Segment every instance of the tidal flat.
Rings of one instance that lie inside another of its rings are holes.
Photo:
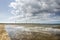
[[[5,36],[3,36],[4,38],[0,39],[0,40],[3,40],[3,39],[6,38],[6,40],[10,39],[9,40],[60,40],[60,25],[57,25],[55,24],[55,25],[53,24],[53,25],[49,25],[49,24],[20,24],[20,25],[16,25],[16,24],[12,25],[10,23],[9,25],[4,25],[4,28],[3,29],[4,29],[3,34],[5,34],[6,32],[7,38]],[[1,31],[0,31],[1,32],[0,34],[2,33]],[[2,28],[0,28],[1,30]],[[9,38],[7,39],[7,38]],[[2,26],[1,27],[2,27]],[[1,37],[0,37],[1,38]]]

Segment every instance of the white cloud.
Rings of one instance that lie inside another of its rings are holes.
[[[36,21],[40,20],[44,20],[49,21],[60,20],[60,18],[59,18],[60,16],[57,17],[55,17],[56,15],[55,11],[56,12],[58,12],[60,10],[59,7],[60,9],[60,4],[59,0],[15,0],[15,2],[11,2],[9,6],[10,7],[14,8],[11,12],[14,16],[8,19],[11,19],[14,20],[12,19],[19,20],[21,21],[22,20],[24,21],[25,20],[29,21],[32,20],[38,20]],[[21,18],[22,18],[22,19],[21,19]],[[58,19],[57,19],[57,18],[58,18]]]
[[[9,7],[13,7],[15,10],[17,5],[15,2],[11,2],[13,3],[10,3]]]

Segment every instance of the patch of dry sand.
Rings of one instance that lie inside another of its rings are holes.
[[[10,40],[10,39],[7,33],[4,28],[5,25],[0,25],[0,40]]]

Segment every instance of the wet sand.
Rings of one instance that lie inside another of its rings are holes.
[[[60,40],[60,35],[59,37],[60,33],[60,29],[58,29],[51,27],[46,27],[42,26],[44,27],[40,26],[40,27],[35,25],[33,28],[33,25],[30,25],[26,26],[28,25],[23,26],[17,25],[9,25],[5,27],[7,27],[7,30],[6,30],[8,33],[11,39],[12,40]]]
[[[47,25],[47,26],[46,25],[24,25],[22,26],[22,25],[9,25],[7,26],[7,25],[2,25],[2,24],[0,25],[0,40],[60,40],[60,29],[59,29],[60,26],[59,24],[58,26],[57,25]],[[57,27],[56,27],[57,26]]]

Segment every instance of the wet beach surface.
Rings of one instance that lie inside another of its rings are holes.
[[[27,25],[24,26],[18,25],[6,25],[6,28],[5,28],[11,39],[12,40],[60,40],[60,29],[56,27],[60,27],[60,25],[53,25],[53,28],[50,24],[49,27],[47,25],[43,26],[35,26],[37,25],[33,26],[34,25],[30,26],[32,25],[25,26]]]

